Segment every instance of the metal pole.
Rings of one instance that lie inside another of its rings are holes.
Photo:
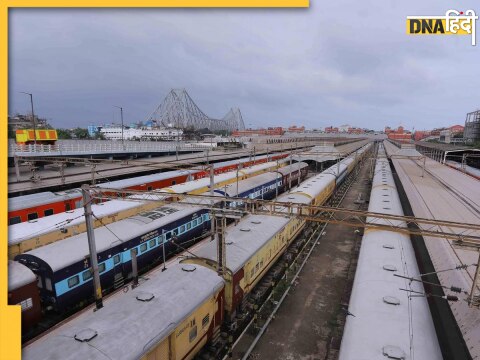
[[[276,199],[278,196],[278,177],[279,173],[278,171],[279,165],[279,161],[277,158],[277,164],[276,179]],[[291,178],[291,173],[290,176]]]
[[[33,93],[21,92],[22,93],[30,96],[31,106],[32,118],[32,122],[34,134],[34,151],[36,152],[37,139],[36,134],[36,127],[34,111],[33,100]]]
[[[123,112],[123,107],[119,106],[113,106],[120,109],[121,113],[121,136],[122,146],[123,150],[125,150],[124,139],[124,129]]]
[[[166,242],[165,231],[166,230],[162,229],[162,244],[163,261],[163,265],[162,272],[166,270],[166,257],[165,250]]]
[[[123,150],[125,150],[124,137],[124,128],[123,113],[123,109],[124,108],[120,107],[121,115],[121,130],[122,142],[122,146]]]
[[[93,214],[91,208],[92,197],[91,197],[89,185],[85,184],[81,187],[82,191],[84,208],[86,228],[90,257],[90,262],[93,274],[94,292],[95,301],[97,310],[103,308],[102,296],[102,292],[99,273],[98,268],[98,263],[95,239],[93,222],[92,217]]]
[[[176,144],[175,148],[176,150],[176,159],[178,162],[178,150],[179,142],[178,131],[177,129]]]
[[[289,180],[289,191],[290,191],[292,187],[292,182],[291,175],[290,173]],[[292,152],[290,155],[290,162],[289,164],[291,167],[292,163]]]
[[[242,164],[239,164],[237,168],[236,175],[236,197],[240,196],[239,195],[239,172],[242,166]]]
[[[214,164],[210,165],[210,196],[214,196]],[[215,238],[215,215],[213,211],[212,210],[211,217],[211,240],[212,242]]]
[[[468,298],[468,303],[470,307],[478,307],[480,298],[476,293],[477,293],[478,283],[480,279],[480,260],[477,264],[477,267],[473,281],[472,286],[469,297]]]
[[[130,250],[132,263],[132,274],[133,282],[132,287],[134,287],[138,286],[138,274],[137,259],[136,248],[134,248]]]
[[[20,171],[18,158],[15,154],[14,157],[14,162],[16,177],[16,181],[19,182],[20,182]]]

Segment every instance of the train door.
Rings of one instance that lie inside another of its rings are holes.
[[[117,253],[113,258],[114,283],[114,288],[116,289],[124,285],[125,281],[124,279],[123,268],[123,254],[121,253]]]

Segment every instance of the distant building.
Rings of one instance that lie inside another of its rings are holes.
[[[167,128],[154,129],[152,128],[136,128],[124,127],[123,132],[123,140],[162,140],[166,141],[181,140],[183,139],[183,131],[179,129]],[[99,132],[108,140],[122,140],[122,126],[109,126],[107,127],[102,127]]]
[[[347,124],[343,125],[342,125],[338,127],[338,132],[348,132],[348,129],[352,127],[351,126]]]
[[[13,129],[11,130],[24,129],[32,129],[33,127],[32,118],[31,114],[29,115],[16,114],[16,115],[8,117],[8,125]],[[39,118],[35,114],[35,126],[38,128],[45,128],[48,126],[47,119]]]
[[[464,132],[464,126],[460,125],[454,125],[449,128],[449,129],[452,134],[460,134]]]
[[[387,132],[387,128],[385,128],[385,132],[386,132],[389,139],[396,141],[403,142],[410,142],[412,138],[412,134],[409,132],[404,130],[403,126],[399,126],[396,130],[391,130],[393,129],[388,128],[388,132]]]
[[[480,141],[480,110],[478,110],[467,114],[465,125],[464,134],[465,141],[468,143],[472,143],[475,142]]]
[[[305,126],[298,127],[294,125],[292,126],[290,126],[287,130],[288,132],[301,133],[305,132]]]
[[[89,125],[88,125],[87,129],[90,137],[94,137],[99,131],[103,127],[91,124]]]
[[[419,141],[428,137],[431,135],[431,131],[427,130],[429,131],[415,131],[414,135],[414,139],[415,141]]]
[[[232,132],[232,136],[234,137],[251,136],[272,135],[282,135],[286,132],[281,127],[277,127],[273,128],[270,127],[266,129],[253,129],[237,130]]]

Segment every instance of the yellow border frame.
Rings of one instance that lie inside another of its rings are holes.
[[[128,0],[116,1],[108,0],[96,1],[92,0],[67,2],[56,0],[39,1],[23,0],[14,0],[3,3],[0,25],[2,23],[1,32],[2,37],[0,54],[2,86],[6,90],[0,101],[0,111],[3,115],[3,119],[7,120],[8,116],[8,24],[9,8],[36,7],[60,7],[64,8],[85,7],[161,7],[169,8],[174,7],[190,8],[194,7],[211,8],[217,7],[228,8],[304,8],[309,7],[309,0],[161,0],[157,1],[145,0],[136,1]],[[7,252],[7,206],[8,187],[7,156],[1,156],[0,168],[5,170],[1,172],[0,198],[3,202],[0,208],[0,221],[2,233],[2,244],[0,252],[0,259],[2,266],[0,266],[0,360],[17,360],[21,358],[21,329],[20,318],[21,312],[19,306],[7,306],[8,297]],[[1,148],[4,149],[4,154],[8,153],[7,128],[7,121],[0,126],[0,140]]]

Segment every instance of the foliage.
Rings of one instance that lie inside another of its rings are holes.
[[[72,139],[71,133],[70,130],[66,129],[64,129],[58,128],[57,130],[56,128],[58,139]]]
[[[87,129],[76,127],[78,128],[73,129],[73,133],[77,139],[89,139],[90,137]]]
[[[94,135],[94,139],[97,140],[106,140],[106,139],[103,133],[100,132],[96,132]]]

